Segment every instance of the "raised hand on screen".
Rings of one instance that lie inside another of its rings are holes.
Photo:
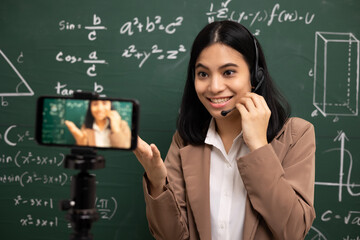
[[[76,141],[77,145],[85,146],[88,145],[88,141],[87,134],[86,132],[80,129],[71,121],[65,120],[65,124],[69,130],[71,134],[72,134]]]

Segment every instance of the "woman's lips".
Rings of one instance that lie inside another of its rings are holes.
[[[211,106],[213,106],[215,108],[220,108],[224,107],[228,103],[231,98],[232,97],[219,97],[217,98],[208,98],[209,101]]]

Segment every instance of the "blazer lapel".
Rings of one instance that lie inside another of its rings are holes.
[[[210,170],[210,156],[211,150],[210,146],[206,145],[200,146],[194,146],[188,145],[180,150],[181,160],[182,158],[182,164],[187,193],[189,201],[194,217],[197,228],[201,239],[211,239],[211,231],[210,208],[209,178]]]

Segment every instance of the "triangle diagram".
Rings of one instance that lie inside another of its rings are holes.
[[[34,94],[33,90],[31,88],[19,72],[12,63],[0,49],[0,95],[1,97],[10,96],[33,96]]]

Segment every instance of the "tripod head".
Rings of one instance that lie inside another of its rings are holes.
[[[101,156],[97,156],[95,149],[85,148],[75,149],[77,148],[71,150],[71,154],[67,155],[65,159],[64,167],[70,169],[78,169],[81,171],[72,177],[71,188],[71,199],[61,201],[61,210],[68,211],[67,218],[70,222],[74,231],[71,235],[70,240],[93,240],[93,236],[90,232],[91,227],[93,222],[99,220],[99,215],[95,208],[96,194],[96,180],[94,175],[89,174],[88,170],[93,170],[100,169],[105,167],[105,159]]]

